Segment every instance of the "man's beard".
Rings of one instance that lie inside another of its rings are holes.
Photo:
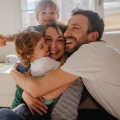
[[[79,50],[77,49],[81,46],[78,44],[73,47],[74,48],[69,49],[69,47],[66,47],[66,52],[69,56],[73,54],[76,50]]]
[[[74,38],[76,42],[76,44],[72,47],[74,48],[69,48],[69,46],[67,47],[66,45],[66,53],[70,56],[76,51],[80,48],[78,47],[80,47],[84,44],[87,44],[88,42],[88,36],[86,36],[86,33],[82,38],[81,36],[81,40],[85,42],[86,43],[81,43],[79,39],[78,41],[75,37],[70,37],[73,38]]]

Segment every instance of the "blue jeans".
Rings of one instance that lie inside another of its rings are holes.
[[[34,111],[34,116],[33,116],[28,107],[26,104],[22,104],[22,106],[18,107],[14,112],[22,116],[27,120],[50,120],[51,116],[51,114],[52,104],[46,106],[49,108],[47,109],[47,113],[43,113],[43,115],[40,115]]]
[[[25,118],[19,115],[11,110],[6,108],[2,108],[1,110],[0,108],[0,120],[27,120]]]
[[[0,109],[0,120],[50,120],[52,105],[51,103],[50,105],[48,105],[47,113],[43,113],[43,115],[42,116],[35,112],[34,113],[34,117],[32,114],[27,106],[28,105],[25,105],[17,109],[15,112],[9,109],[5,108]]]

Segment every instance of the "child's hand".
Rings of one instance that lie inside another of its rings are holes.
[[[4,47],[6,44],[6,40],[4,36],[0,34],[0,47]]]

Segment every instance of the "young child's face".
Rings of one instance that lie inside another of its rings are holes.
[[[43,36],[37,44],[35,48],[34,49],[33,58],[34,60],[39,59],[41,58],[49,55],[48,47],[45,43],[43,38]]]
[[[57,12],[53,9],[49,7],[51,6],[49,6],[44,9],[39,11],[38,17],[37,15],[36,18],[39,22],[39,24],[44,26],[48,24],[50,24],[54,22],[58,19],[58,17]]]

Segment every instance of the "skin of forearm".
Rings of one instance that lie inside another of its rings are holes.
[[[66,72],[65,72],[59,68],[59,69],[56,70],[49,73],[49,74],[42,78],[37,78],[30,76],[19,73],[17,70],[12,70],[11,75],[15,80],[18,85],[24,90],[29,93],[34,97],[44,96],[45,95],[59,88],[61,88],[61,87],[73,82],[79,77],[74,75],[73,75]]]
[[[14,39],[14,35],[8,34],[4,36],[7,42],[14,42],[15,40]]]
[[[47,94],[48,95],[42,96],[45,98],[49,100],[55,99],[56,98],[60,95],[74,83],[73,81],[72,83],[71,83],[60,88],[52,92]]]

